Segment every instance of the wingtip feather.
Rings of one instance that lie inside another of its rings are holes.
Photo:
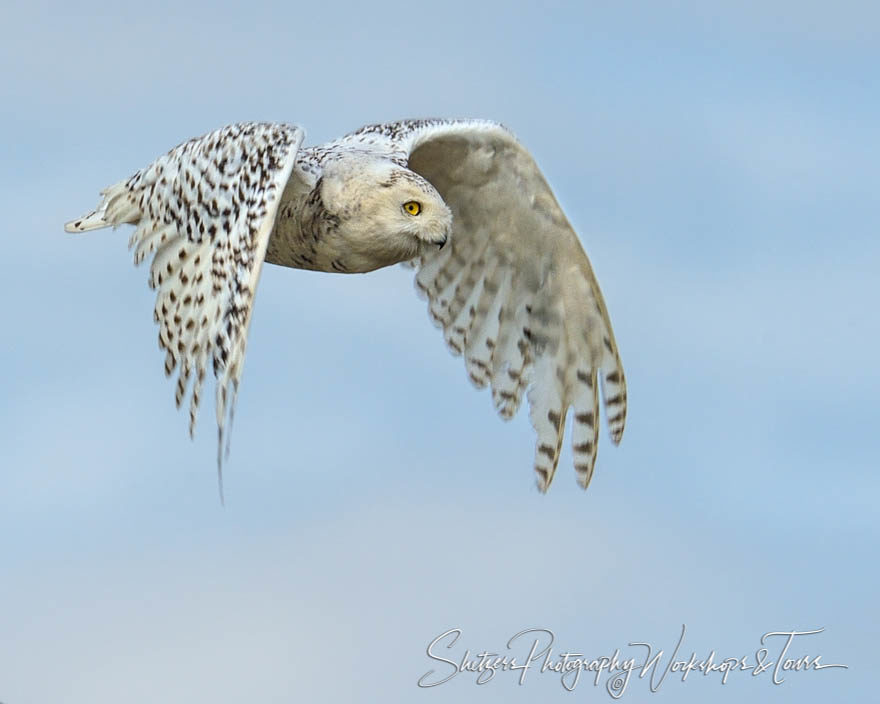
[[[100,209],[89,213],[77,219],[67,222],[64,226],[65,231],[69,233],[79,233],[107,227],[111,224],[104,219],[104,210]]]

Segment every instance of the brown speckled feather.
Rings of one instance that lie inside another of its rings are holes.
[[[131,222],[136,227],[129,241],[137,265],[152,253],[149,283],[157,292],[154,320],[159,324],[159,345],[166,352],[165,372],[168,377],[177,372],[175,398],[178,408],[184,402],[191,378],[190,434],[194,428],[207,366],[210,360],[217,380],[218,472],[221,464],[224,433],[232,415],[241,374],[254,295],[280,198],[291,172],[304,133],[298,127],[261,123],[242,123],[229,126],[183,143],[124,181],[106,189],[97,210],[67,224],[67,231],[79,232]]]

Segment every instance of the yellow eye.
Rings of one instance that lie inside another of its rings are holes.
[[[420,214],[421,210],[421,204],[415,201],[407,201],[403,206],[404,210],[409,214],[414,216]]]

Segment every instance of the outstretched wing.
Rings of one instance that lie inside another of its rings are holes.
[[[442,326],[447,344],[455,354],[463,355],[470,378],[479,389],[491,383],[494,403],[502,418],[511,418],[518,409],[527,388],[532,423],[538,433],[535,462],[538,486],[543,492],[549,487],[557,467],[569,407],[573,409],[573,450],[577,479],[582,487],[588,487],[594,468],[599,427],[597,378],[601,380],[610,436],[616,445],[621,440],[626,416],[626,390],[624,374],[606,307],[588,258],[533,158],[507,129],[493,122],[428,120],[396,123],[362,129],[363,138],[386,136],[393,146],[393,156],[405,158],[410,168],[432,182],[453,212],[453,234],[449,246],[424,258],[416,277],[417,287],[428,296],[432,318]]]
[[[232,415],[241,373],[256,286],[281,197],[304,136],[301,128],[280,124],[237,123],[183,143],[127,179],[106,189],[98,209],[65,225],[67,232],[79,232],[127,223],[137,226],[129,241],[136,265],[153,254],[149,283],[157,292],[154,320],[159,324],[159,345],[166,350],[165,370],[167,377],[178,371],[175,400],[179,408],[186,397],[191,377],[190,430],[193,434],[207,364],[210,359],[217,380],[216,397],[219,472],[225,425]]]

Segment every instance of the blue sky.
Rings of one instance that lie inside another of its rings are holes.
[[[435,664],[425,652],[432,639],[453,627],[463,630],[450,658],[485,649],[499,651],[523,628],[551,628],[560,647],[599,657],[639,640],[670,653],[686,623],[685,652],[752,657],[766,631],[827,629],[794,649],[850,668],[792,673],[777,687],[767,674],[668,680],[654,694],[634,676],[622,701],[856,701],[868,698],[878,624],[877,432],[880,237],[876,198],[880,157],[879,12],[875,4],[798,2],[555,3],[514,11],[505,3],[382,4],[152,3],[135,6],[72,2],[9,8],[0,31],[0,205],[5,215],[4,333],[0,343],[0,613],[0,700],[5,704],[301,700],[387,702],[612,701],[586,679],[570,694],[548,673],[519,684],[509,672],[480,687],[468,673],[428,690],[415,684]],[[630,413],[620,449],[601,437],[596,475],[587,494],[576,487],[567,450],[548,495],[535,491],[531,467],[533,436],[525,412],[506,425],[494,416],[489,395],[472,390],[460,360],[449,356],[403,268],[348,278],[266,266],[258,292],[225,480],[227,507],[217,502],[212,414],[204,412],[193,443],[162,374],[145,268],[133,269],[123,231],[67,236],[61,225],[95,205],[98,193],[184,139],[238,119],[277,120],[303,124],[313,145],[374,121],[423,116],[484,117],[503,121],[531,149],[590,254],[610,309],[629,384]]]

